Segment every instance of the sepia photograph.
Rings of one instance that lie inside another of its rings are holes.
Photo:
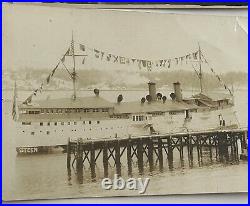
[[[1,6],[3,10],[2,57],[2,154],[3,201],[36,200],[65,198],[112,197],[124,196],[128,197],[161,195],[236,193],[248,192],[248,28],[247,7],[245,15],[235,12],[228,14],[203,14],[197,11],[179,13],[172,10],[97,8],[81,4],[70,4],[6,3]]]

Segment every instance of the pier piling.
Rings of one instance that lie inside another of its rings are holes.
[[[116,174],[119,176],[121,176],[121,168],[120,153],[120,147],[119,140],[117,140],[115,144],[115,160],[116,170]]]
[[[143,175],[144,170],[143,165],[143,142],[141,138],[139,140],[138,138],[137,147],[137,161],[139,173],[141,175]]]
[[[128,172],[128,176],[130,176],[131,178],[132,174],[132,162],[131,147],[131,141],[130,138],[127,142],[127,160]]]
[[[104,177],[108,177],[108,148],[107,143],[104,143],[103,148],[103,163],[104,173]]]
[[[96,176],[95,167],[95,159],[96,161],[95,156],[95,151],[94,142],[91,142],[91,146],[90,150],[91,148],[90,155],[90,162],[91,176],[92,181],[95,181]]]
[[[153,151],[154,152],[153,142],[151,138],[149,138],[147,143],[148,149],[148,155],[149,167],[149,171],[152,172],[153,172],[154,168]]]
[[[70,169],[71,165],[71,145],[70,138],[68,138],[67,151],[67,169]]]
[[[216,158],[216,161],[223,163],[239,163],[239,152],[238,143],[241,147],[241,156],[247,152],[247,132],[244,130],[220,130],[218,131],[195,132],[166,135],[154,135],[139,137],[114,139],[106,140],[84,141],[81,139],[74,141],[68,139],[67,152],[67,169],[70,170],[71,166],[76,165],[76,169],[79,183],[83,181],[83,167],[90,166],[91,177],[92,181],[96,181],[97,177],[96,172],[96,165],[100,156],[102,157],[103,171],[103,176],[107,178],[112,167],[111,162],[114,161],[115,165],[115,172],[118,176],[122,175],[121,159],[126,159],[128,176],[133,177],[133,158],[137,159],[138,175],[143,175],[146,170],[144,172],[144,163],[148,162],[149,171],[150,175],[157,168],[154,164],[154,156],[160,172],[164,171],[164,156],[163,152],[166,154],[169,171],[174,170],[174,156],[178,154],[177,159],[179,158],[183,168],[185,160],[184,155],[187,154],[188,162],[190,168],[194,167],[194,161],[198,162],[200,167],[203,163],[202,160],[210,160],[210,163],[213,163],[213,158]],[[195,146],[197,150],[197,156],[193,153]],[[72,154],[74,159],[71,162]],[[215,155],[212,154],[215,150]]]
[[[181,167],[184,167],[184,161],[183,146],[183,137],[181,137],[179,138],[180,144],[179,149],[180,157]]]
[[[158,138],[158,143],[157,141],[158,145],[157,144],[158,148],[158,153],[159,167],[160,172],[163,172],[163,159],[162,144],[162,139],[160,138]]]
[[[81,139],[78,139],[77,142],[77,151],[76,166],[77,170],[82,170],[83,168],[83,163],[82,165],[83,159],[83,153],[82,148]]]
[[[210,162],[213,163],[213,156],[212,149],[213,145],[212,142],[212,138],[210,134],[209,137],[209,147],[208,145],[209,149],[209,152]]]
[[[173,150],[172,143],[171,139],[172,140],[171,136],[167,138],[167,147],[168,149],[167,153],[168,151],[167,156],[169,168],[169,170],[173,170]]]

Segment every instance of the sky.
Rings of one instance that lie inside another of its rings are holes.
[[[230,71],[243,71],[247,72],[247,43],[248,39],[247,34],[247,17],[202,15],[201,13],[190,15],[184,14],[169,14],[162,12],[153,12],[143,11],[139,12],[124,10],[120,11],[108,10],[84,9],[58,8],[56,7],[15,4],[5,4],[3,14],[3,69],[14,69],[29,68],[34,69],[41,68],[52,69],[57,63],[70,45],[72,30],[74,34],[74,39],[77,43],[81,43],[89,47],[98,49],[122,56],[143,59],[164,59],[182,56],[198,49],[198,42],[202,50],[211,66],[219,73]],[[128,71],[138,70],[138,67],[125,66],[106,62],[91,58],[91,54],[86,53],[88,56],[84,65],[77,62],[77,68],[80,69],[127,70]]]

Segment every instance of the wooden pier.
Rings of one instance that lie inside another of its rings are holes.
[[[91,140],[84,141],[81,139],[74,141],[69,140],[67,147],[67,167],[70,171],[71,167],[75,168],[78,173],[82,174],[84,165],[89,165],[91,178],[94,182],[96,178],[96,166],[97,160],[101,161],[103,165],[103,177],[108,177],[110,161],[114,162],[115,173],[121,176],[122,174],[121,159],[125,160],[127,168],[126,175],[131,176],[135,167],[132,166],[135,160],[139,175],[144,175],[144,163],[147,162],[149,171],[151,173],[155,170],[163,171],[164,167],[164,160],[166,160],[169,170],[173,170],[173,165],[174,155],[178,154],[181,163],[184,164],[184,159],[187,159],[189,167],[193,167],[194,154],[200,166],[203,164],[203,152],[209,153],[210,162],[239,163],[239,153],[242,154],[247,147],[247,130],[219,130],[217,131],[196,132],[159,135],[144,136],[125,138],[120,138],[90,141]],[[184,158],[184,147],[187,155],[188,156]],[[157,166],[153,163],[157,162]]]

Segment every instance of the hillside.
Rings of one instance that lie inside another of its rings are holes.
[[[195,89],[199,88],[199,80],[194,72],[181,70],[156,72],[137,72],[119,71],[115,71],[87,70],[82,70],[77,72],[78,80],[78,89],[91,89],[95,88],[104,89],[141,89],[145,88],[146,84],[149,80],[157,82],[157,88],[166,87],[172,87],[172,83],[178,81],[182,83],[182,88],[187,89]],[[12,89],[16,80],[17,85],[20,90],[30,90],[38,88],[43,80],[44,82],[50,71],[46,69],[25,69],[17,71],[13,70],[3,71],[3,89]],[[44,89],[63,89],[67,90],[72,89],[72,82],[69,76],[65,70],[58,70],[55,74],[49,85],[47,85]],[[220,75],[221,78],[230,88],[233,84],[235,88],[243,87],[247,87],[247,73],[243,72],[228,72]],[[213,74],[209,73],[203,73],[204,80],[203,82],[205,89],[213,89],[221,87],[219,82]]]

